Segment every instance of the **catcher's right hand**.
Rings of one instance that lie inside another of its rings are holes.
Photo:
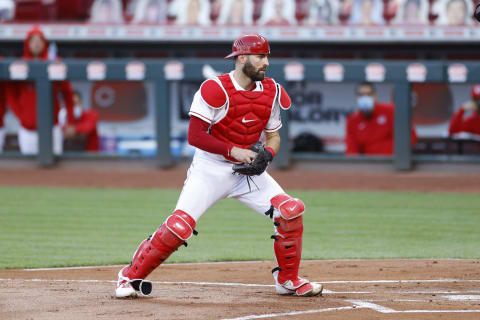
[[[255,159],[251,163],[235,164],[233,166],[233,171],[239,174],[251,176],[255,175],[259,175],[263,173],[272,160],[274,155],[268,150],[264,149],[263,143],[258,144],[258,143],[251,147],[251,150],[257,152]]]

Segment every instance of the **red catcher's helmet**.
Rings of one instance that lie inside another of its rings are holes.
[[[472,99],[479,100],[480,100],[480,84],[474,84],[471,89],[471,93]]]
[[[239,55],[252,54],[263,54],[267,55],[270,54],[270,49],[269,44],[266,38],[260,35],[243,35],[234,41],[232,48],[232,53],[226,56],[225,58],[229,58],[234,57]]]

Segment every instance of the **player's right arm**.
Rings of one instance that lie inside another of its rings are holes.
[[[220,140],[208,133],[209,128],[216,120],[221,113],[226,112],[225,108],[229,102],[226,93],[215,80],[211,79],[203,82],[199,91],[195,94],[189,114],[191,116],[189,125],[188,136],[188,140],[189,144],[200,149],[211,153],[218,154],[228,157],[232,157],[238,161],[245,163],[250,163],[254,158],[256,153],[248,149],[244,149],[233,146],[233,144]]]

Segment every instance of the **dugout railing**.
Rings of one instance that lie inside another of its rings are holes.
[[[170,115],[168,82],[185,80],[196,81],[204,80],[202,69],[208,63],[214,70],[226,72],[232,69],[232,62],[218,59],[177,59],[173,62],[167,59],[143,60],[71,60],[67,59],[60,62],[24,61],[16,59],[0,59],[0,81],[31,81],[35,83],[37,93],[39,145],[37,159],[39,167],[48,167],[54,165],[56,158],[67,159],[68,155],[53,155],[52,144],[53,108],[52,103],[52,82],[63,80],[102,81],[149,81],[153,83],[155,92],[155,137],[157,146],[156,163],[158,167],[165,168],[173,164],[170,146]],[[413,161],[463,161],[480,162],[480,157],[435,155],[429,156],[412,156],[410,141],[411,111],[410,102],[411,82],[480,82],[480,63],[470,62],[460,64],[469,72],[452,77],[451,67],[460,65],[452,62],[426,62],[340,61],[274,59],[270,62],[269,75],[285,86],[290,81],[355,82],[367,81],[376,82],[386,82],[392,84],[395,94],[394,153],[392,157],[346,157],[339,155],[304,153],[292,154],[289,148],[283,147],[275,159],[276,167],[287,168],[293,159],[348,161],[374,161],[391,162],[396,170],[411,170]],[[282,111],[283,126],[280,133],[284,141],[288,141],[288,112]],[[75,158],[102,158],[106,155],[75,154]],[[0,154],[0,158],[18,157],[18,154]],[[116,158],[121,158],[126,156],[112,156]]]

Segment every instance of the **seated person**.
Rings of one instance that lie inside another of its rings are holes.
[[[349,7],[350,5],[350,16],[348,22],[349,24],[358,25],[380,25],[384,24],[383,15],[383,1],[379,0],[344,0],[344,6]]]
[[[221,25],[253,25],[253,0],[222,0],[221,3],[220,11],[217,23]]]
[[[329,0],[312,0],[309,4],[309,8],[307,17],[306,24],[311,25],[329,25],[338,23],[339,5],[339,1]]]
[[[167,0],[139,0],[135,2],[133,21],[131,22],[135,23],[158,24],[162,24],[166,23],[167,19],[168,5]]]
[[[123,23],[124,21],[123,15],[122,4],[120,0],[95,0],[92,5],[90,11],[90,23]]]
[[[210,12],[211,8],[209,0],[173,0],[169,7],[169,15],[170,15],[175,17],[175,24],[180,25],[188,25],[186,26],[197,25],[206,26],[211,24],[210,17]]]
[[[358,85],[356,89],[357,103],[357,110],[352,113],[347,117],[346,132],[346,155],[378,155],[389,156],[393,154],[394,144],[394,105],[391,103],[384,103],[376,102],[376,96],[374,88],[371,83],[365,82]],[[416,142],[417,138],[415,131],[412,126],[411,133],[411,142],[413,146]]]
[[[466,102],[462,105],[460,109],[455,112],[450,122],[449,129],[449,133],[450,135],[462,132],[464,132],[476,134],[480,134],[480,117],[479,113],[480,97],[480,84],[475,84],[471,89],[471,94],[472,100]]]
[[[15,2],[12,0],[0,0],[0,22],[10,21],[14,19],[15,13]]]
[[[398,0],[397,3],[398,8],[395,16],[393,20],[393,24],[412,25],[423,25],[428,23],[428,0]]]
[[[87,150],[85,151],[95,152],[99,151],[99,137],[97,132],[98,114],[95,110],[88,110],[83,107],[82,101],[79,93],[75,90],[73,98],[74,102],[74,122],[69,124],[66,120],[65,110],[62,110],[59,115],[59,122],[61,123],[66,146],[70,146],[70,150],[76,151]]]
[[[457,26],[470,25],[474,22],[472,18],[474,9],[472,1],[464,0],[439,0],[434,3],[433,11],[438,14],[437,24],[440,25]]]
[[[259,22],[259,24],[270,26],[292,25],[296,24],[295,13],[295,2],[292,0],[265,0],[262,9],[262,13]]]

